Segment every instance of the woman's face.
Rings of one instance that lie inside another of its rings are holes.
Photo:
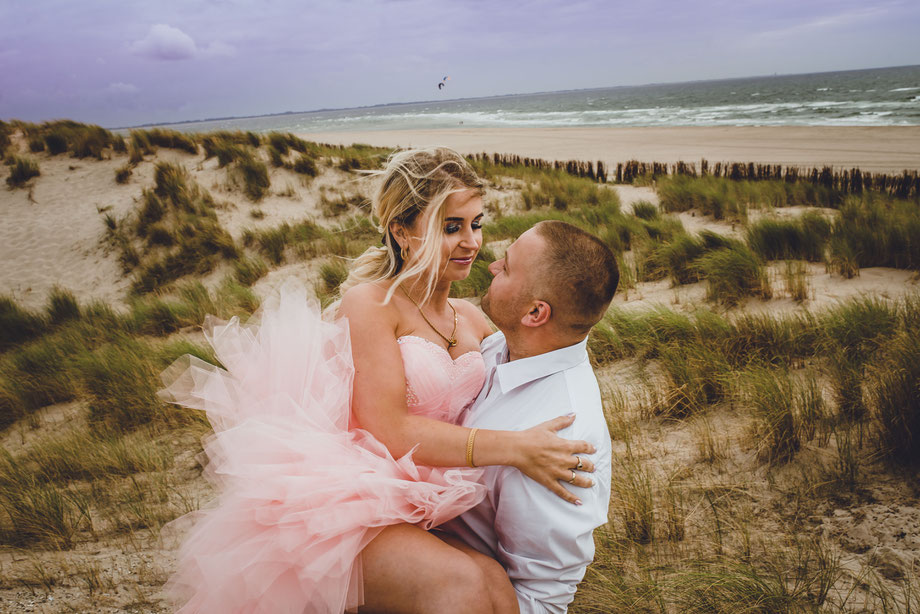
[[[483,214],[483,204],[479,190],[471,189],[451,194],[445,202],[445,217],[441,230],[441,258],[440,267],[441,275],[439,281],[450,282],[464,279],[469,275],[472,264],[482,244],[482,233],[481,226]],[[422,237],[428,224],[424,215],[416,219],[415,224],[409,230],[409,244],[410,256],[418,253],[422,243]]]

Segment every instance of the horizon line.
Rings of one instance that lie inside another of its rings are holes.
[[[670,81],[652,82],[640,84],[604,86],[555,90],[543,90],[528,92],[509,93],[438,100],[422,100],[399,102],[391,102],[345,107],[317,108],[319,109],[214,117],[173,121],[151,122],[125,126],[105,127],[109,130],[123,130],[170,125],[182,125],[209,122],[309,114],[337,111],[345,111],[430,103],[441,103],[521,96],[628,88],[636,88],[663,85],[736,81],[750,79],[814,75],[902,68],[920,67],[920,64],[902,65],[796,73],[779,73],[708,79],[693,79],[685,81]]]

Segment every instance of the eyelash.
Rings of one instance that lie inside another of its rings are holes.
[[[458,232],[460,229],[460,225],[452,224],[445,227],[445,234],[452,234]],[[471,225],[473,230],[478,230],[482,228],[482,221],[474,222]]]

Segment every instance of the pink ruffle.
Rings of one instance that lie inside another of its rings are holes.
[[[180,549],[178,570],[166,586],[182,613],[324,613],[339,613],[362,604],[360,552],[385,526],[408,522],[427,529],[436,526],[477,504],[485,494],[476,470],[417,466],[409,454],[395,460],[383,444],[366,431],[352,426],[350,403],[353,370],[347,324],[323,322],[317,305],[307,299],[306,290],[296,282],[286,282],[274,300],[269,300],[243,325],[236,316],[227,323],[208,316],[203,328],[225,370],[186,355],[163,372],[164,388],[159,394],[169,402],[205,411],[215,431],[205,440],[206,476],[218,486],[219,496],[213,507],[184,517],[177,526],[193,523]]]

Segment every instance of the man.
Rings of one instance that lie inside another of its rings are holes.
[[[588,442],[596,451],[589,457],[571,457],[571,481],[580,484],[594,482],[589,488],[572,488],[568,501],[560,497],[568,484],[555,483],[556,494],[508,465],[484,468],[488,494],[481,504],[437,530],[448,552],[441,552],[449,574],[432,559],[413,555],[389,557],[385,553],[409,543],[417,528],[405,524],[388,528],[388,539],[373,541],[374,552],[364,557],[364,612],[451,613],[510,612],[516,607],[524,614],[565,611],[594,554],[592,531],[606,521],[610,490],[610,441],[597,384],[586,353],[587,334],[606,312],[619,280],[614,256],[599,239],[569,224],[548,220],[523,233],[507,250],[505,257],[489,266],[494,278],[481,303],[484,310],[501,330],[483,340],[481,348],[486,365],[485,384],[465,420],[465,426],[504,430],[523,430],[569,412],[575,414],[574,423],[559,431],[560,436]],[[456,558],[454,547],[470,556]],[[594,467],[597,473],[578,476]],[[505,590],[509,577],[514,590]],[[571,494],[579,497],[573,505]]]
[[[505,568],[513,584],[521,613],[565,612],[594,555],[593,530],[606,522],[610,490],[611,447],[597,382],[589,362],[586,347],[588,333],[604,314],[619,282],[615,257],[600,240],[570,224],[547,220],[524,233],[508,248],[505,257],[489,266],[494,278],[481,306],[501,331],[483,340],[482,351],[486,366],[486,384],[464,420],[465,426],[493,429],[522,430],[569,411],[577,414],[573,425],[560,432],[563,437],[586,440],[595,446],[593,487],[576,490],[581,504],[573,506],[512,467],[494,466],[485,469],[485,482],[490,494],[479,505],[448,524],[447,529],[473,548],[498,560]],[[582,459],[573,456],[573,480]]]

